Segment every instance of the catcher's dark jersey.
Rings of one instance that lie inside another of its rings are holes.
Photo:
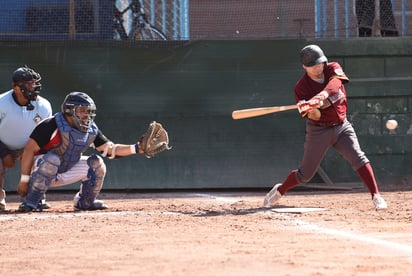
[[[39,154],[43,154],[47,152],[51,149],[59,145],[61,141],[61,137],[58,129],[56,121],[54,116],[43,121],[35,128],[30,136],[34,140],[35,140],[41,149]],[[95,147],[98,147],[110,141],[99,129],[98,134],[93,142]]]
[[[323,110],[321,107],[321,115],[320,120],[313,122],[315,123],[325,125],[332,125],[342,123],[346,117],[347,106],[346,93],[344,83],[350,81],[343,71],[340,65],[336,62],[329,62],[324,69],[324,82],[322,83],[313,80],[306,74],[303,75],[300,80],[296,83],[294,91],[296,100],[297,102],[301,100],[309,100],[314,96],[323,90],[327,90],[329,94],[329,98],[327,100],[331,105]],[[330,81],[336,78],[341,80],[341,82],[337,82],[337,85],[330,82]]]

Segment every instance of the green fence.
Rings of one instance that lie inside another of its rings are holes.
[[[411,163],[411,138],[412,133],[411,102],[412,74],[410,68],[412,56],[412,39],[382,39],[334,41],[282,40],[258,41],[205,41],[172,43],[164,41],[146,48],[144,44],[124,46],[106,42],[89,45],[85,42],[61,43],[33,43],[22,46],[15,42],[0,44],[0,80],[2,92],[10,89],[12,70],[26,63],[43,76],[42,94],[49,99],[57,113],[64,96],[71,91],[82,91],[92,95],[97,105],[97,123],[108,137],[118,143],[135,143],[151,120],[159,121],[168,129],[173,149],[151,159],[140,156],[133,156],[116,160],[107,160],[108,172],[105,184],[105,189],[179,189],[202,188],[250,188],[269,187],[278,182],[299,165],[304,139],[304,122],[296,111],[289,111],[248,119],[235,121],[230,117],[233,110],[242,108],[294,104],[293,86],[303,72],[299,64],[298,53],[303,46],[309,43],[317,43],[322,47],[330,60],[339,60],[351,80],[347,87],[349,102],[349,120],[353,122],[363,148],[372,162],[379,182],[382,186],[391,184],[402,185],[407,184],[412,174]],[[358,176],[341,157],[330,151],[321,165],[333,182],[359,182]],[[6,190],[14,191],[20,173],[17,167],[7,174]],[[398,129],[391,133],[383,126],[388,117],[399,121]],[[77,188],[77,184],[64,187],[66,189]],[[320,181],[317,175],[313,181]]]

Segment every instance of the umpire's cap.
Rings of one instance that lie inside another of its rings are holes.
[[[21,67],[14,71],[12,76],[12,80],[14,83],[31,81],[34,79],[30,71],[25,67]]]
[[[307,45],[301,50],[300,55],[301,63],[306,66],[309,67],[313,66],[317,64],[326,62],[328,61],[322,50],[319,46],[315,45]]]

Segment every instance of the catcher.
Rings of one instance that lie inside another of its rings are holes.
[[[153,121],[146,132],[136,144],[129,145],[121,144],[115,144],[105,137],[94,122],[96,107],[94,101],[87,94],[80,92],[72,92],[67,95],[61,107],[62,111],[41,122],[33,131],[23,153],[21,163],[21,177],[17,190],[23,201],[19,207],[18,211],[23,212],[35,211],[40,201],[48,188],[66,185],[81,181],[80,189],[74,198],[74,210],[99,210],[109,208],[102,200],[98,200],[97,197],[102,187],[106,171],[106,167],[102,157],[113,159],[138,153],[150,158],[163,151],[170,150],[168,134],[161,124]],[[90,156],[81,155],[90,147],[95,148],[101,155],[94,154]]]

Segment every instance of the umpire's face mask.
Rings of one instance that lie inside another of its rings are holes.
[[[38,83],[34,80],[30,81],[24,82],[18,85],[23,95],[27,100],[31,101],[35,101],[40,93],[40,89],[38,87]]]

